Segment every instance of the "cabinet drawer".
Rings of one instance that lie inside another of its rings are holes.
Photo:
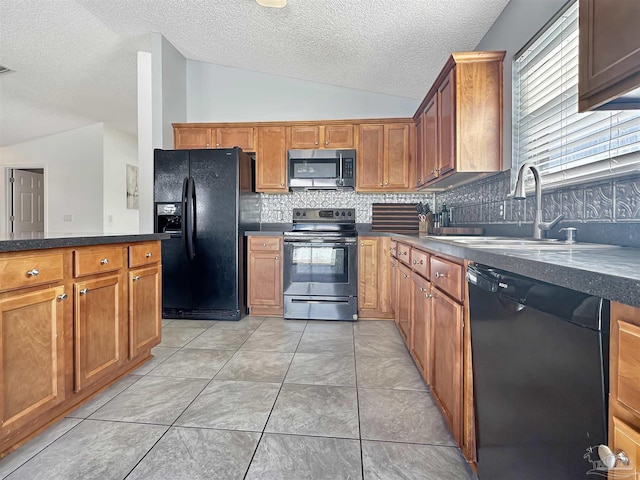
[[[395,241],[391,241],[390,244],[390,253],[391,257],[397,258],[397,242]]]
[[[449,294],[460,302],[462,301],[462,266],[458,264],[436,257],[431,257],[430,262],[430,278],[432,285]]]
[[[100,247],[98,248],[89,248],[74,251],[74,277],[84,276],[104,272],[114,271],[122,268],[124,264],[122,251],[122,247]]]
[[[151,242],[145,243],[134,244],[129,246],[129,267],[131,268],[160,262],[161,258],[161,250],[159,242]]]
[[[397,243],[396,249],[397,253],[397,258],[404,263],[408,265],[410,264],[410,252],[411,248],[407,245],[401,243]]]
[[[280,251],[282,238],[280,237],[254,236],[249,238],[249,249],[252,251]]]
[[[6,257],[0,260],[0,291],[26,287],[60,281],[63,277],[63,253],[57,253],[55,254],[19,256]]]
[[[619,321],[618,338],[618,357],[613,359],[618,364],[618,373],[617,378],[612,379],[616,384],[617,396],[616,400],[633,410],[638,415],[640,415],[640,358],[638,354],[640,351],[640,327],[636,325],[623,321]]]
[[[429,255],[423,251],[412,248],[411,251],[411,265],[412,269],[423,277],[428,280],[429,278]]]

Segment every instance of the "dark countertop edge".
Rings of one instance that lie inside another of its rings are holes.
[[[55,236],[48,238],[8,239],[0,240],[0,252],[12,252],[82,246],[150,241],[170,239],[170,235],[163,233],[149,233],[147,234],[74,234]]]
[[[601,257],[600,261],[594,256],[595,250],[582,251],[577,255],[584,256],[583,268],[573,265],[563,265],[541,259],[543,254],[527,257],[520,255],[516,252],[500,252],[476,249],[465,246],[448,244],[433,238],[420,238],[408,235],[393,234],[389,235],[396,240],[447,255],[494,267],[541,281],[633,306],[640,307],[640,279],[619,274],[603,273],[609,266],[607,259],[607,253],[628,252],[630,265],[636,263],[640,267],[640,249],[627,247],[611,250],[597,250]]]

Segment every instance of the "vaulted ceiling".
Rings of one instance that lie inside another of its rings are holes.
[[[188,59],[361,90],[416,99],[416,105],[426,92],[451,52],[473,50],[509,1],[501,0],[290,0],[284,9],[268,9],[258,6],[254,0],[3,0],[0,4],[0,63],[16,72],[0,76],[0,147],[97,122],[107,122],[136,135],[136,54],[138,50],[148,50],[149,32],[160,32]]]

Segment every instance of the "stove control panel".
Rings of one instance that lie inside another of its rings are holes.
[[[312,222],[317,223],[326,222],[333,223],[340,222],[355,223],[355,209],[325,209],[303,208],[301,209],[293,209],[293,222]]]

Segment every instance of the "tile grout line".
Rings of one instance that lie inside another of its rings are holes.
[[[357,366],[356,343],[356,334],[354,326],[353,337],[354,359],[354,375],[355,383],[356,399],[356,403],[358,419],[358,438],[360,450],[361,469],[361,475],[363,480],[364,480],[365,476],[364,471],[364,459],[362,443],[362,430],[360,409],[359,394],[358,381]]]
[[[307,325],[305,325],[305,329],[302,330],[302,333],[294,351],[286,371],[280,383],[280,387],[275,397],[272,405],[264,425],[255,449],[248,464],[243,477],[243,480],[246,480],[247,476],[256,454],[259,447],[264,437],[266,428],[270,418],[272,414],[280,394],[284,385],[284,382],[289,371],[294,358],[295,358],[295,354],[298,348]]]

